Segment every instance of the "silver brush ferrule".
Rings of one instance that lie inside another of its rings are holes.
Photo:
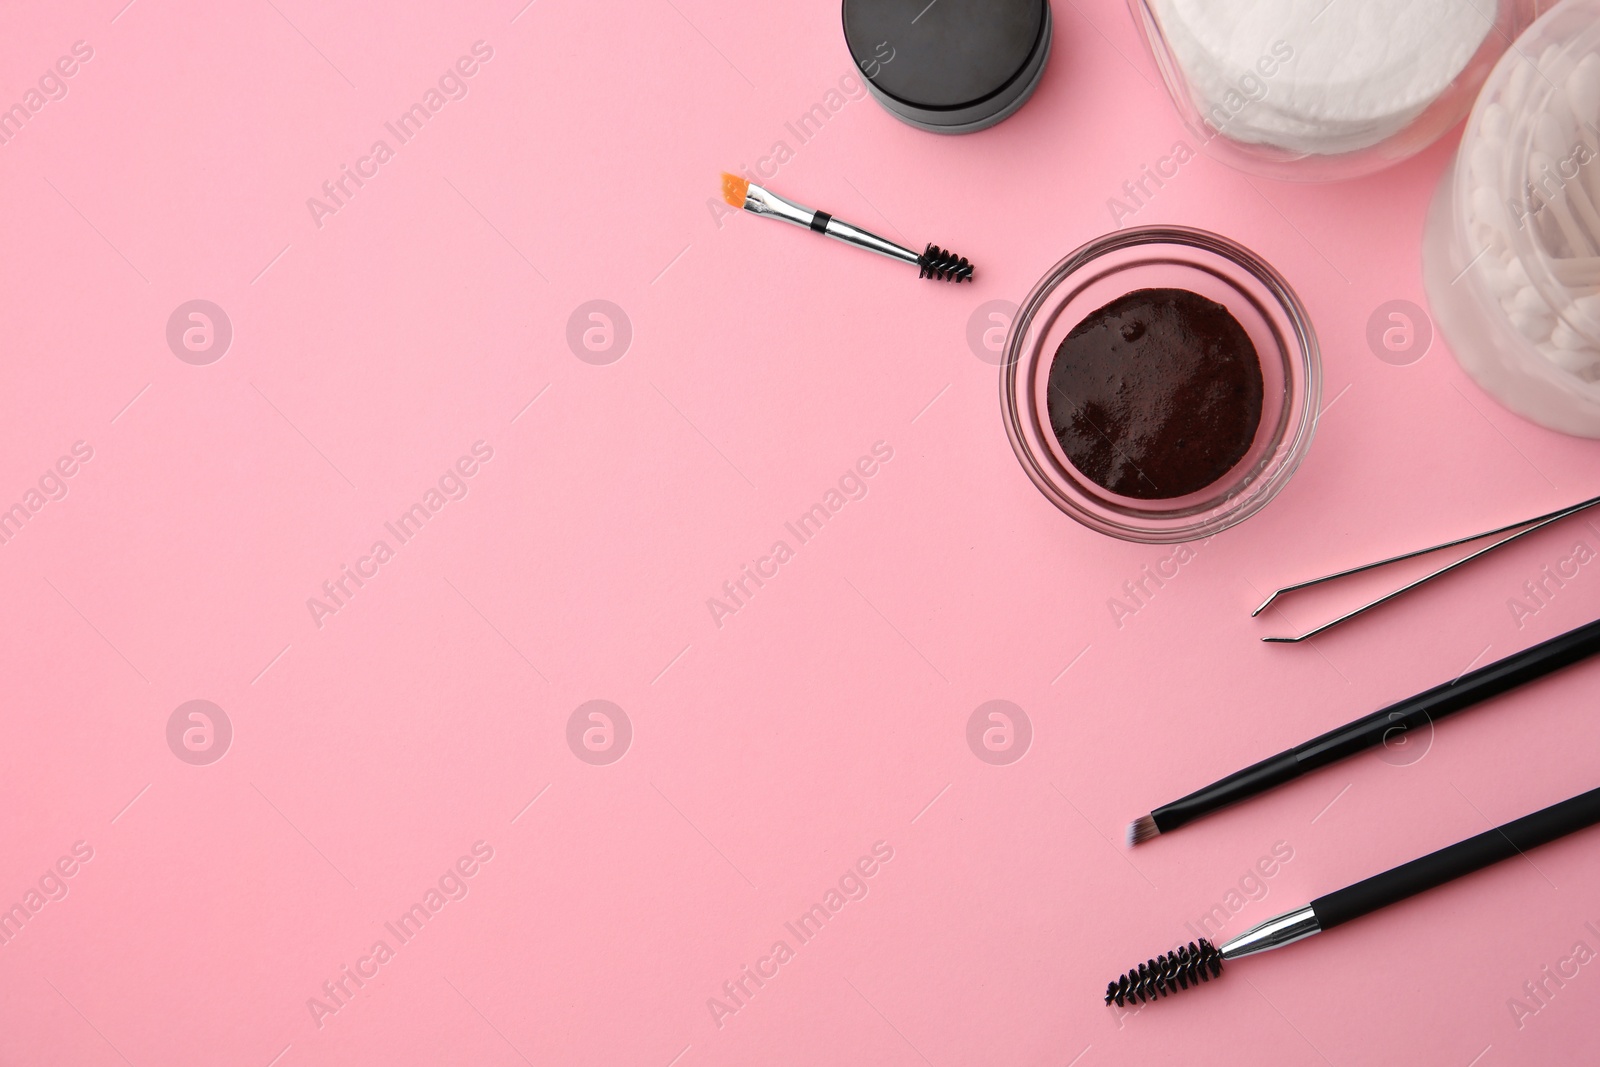
[[[818,212],[791,201],[751,182],[746,192],[745,209],[757,214],[773,217],[817,232],[840,241],[904,262],[920,266],[921,261],[918,253],[825,213]]]
[[[888,257],[916,265],[920,265],[919,255],[913,250],[906,248],[870,232],[836,218],[830,218],[827,222],[824,231],[825,235]]]
[[[774,217],[805,228],[810,228],[815,214],[813,210],[779,196],[751,182],[747,189],[744,208],[754,213]]]
[[[1225,961],[1280,947],[1321,932],[1319,921],[1313,907],[1307,905],[1268,920],[1223,944],[1219,950]]]

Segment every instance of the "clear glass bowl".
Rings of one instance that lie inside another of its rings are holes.
[[[1532,26],[1496,66],[1471,114],[1454,164],[1441,181],[1429,215],[1423,247],[1424,277],[1433,316],[1464,371],[1508,408],[1549,428],[1600,439],[1600,0],[1565,0]]]
[[[1374,10],[1360,5],[1311,4],[1282,0],[1223,8],[1223,18],[1203,0],[1127,0],[1173,102],[1198,147],[1236,169],[1278,179],[1310,181],[1344,180],[1373,173],[1416,154],[1458,123],[1467,114],[1482,83],[1508,45],[1550,0],[1395,0]],[[1405,34],[1422,35],[1422,43],[1409,50],[1402,43]]]
[[[1012,324],[1001,363],[1000,392],[1003,420],[1015,454],[1031,482],[1060,510],[1090,528],[1125,540],[1149,543],[1171,543],[1203,539],[1240,522],[1265,506],[1285,485],[1309,449],[1319,406],[1321,374],[1318,344],[1306,311],[1286,281],[1269,265],[1240,245],[1207,231],[1178,227],[1149,227],[1118,231],[1086,244],[1055,265],[1028,294]],[[1095,310],[1133,291],[1151,288],[1186,289],[1223,305],[1246,331],[1259,353],[1264,390],[1261,419],[1250,449],[1225,475],[1198,492],[1177,498],[1137,499],[1113,494],[1074,468],[1050,426],[1047,382],[1055,352],[1069,331]]]

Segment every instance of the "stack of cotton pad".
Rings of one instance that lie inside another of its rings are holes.
[[[1585,54],[1563,78],[1552,79],[1542,72],[1564,70],[1559,46],[1550,46],[1535,66],[1525,58],[1513,69],[1500,98],[1484,104],[1469,132],[1467,199],[1461,206],[1472,243],[1484,251],[1479,269],[1511,326],[1549,361],[1589,382],[1600,381],[1600,350],[1568,322],[1587,323],[1590,332],[1600,325],[1600,122],[1600,54]],[[1545,292],[1557,297],[1557,308],[1534,286],[1522,256],[1534,255],[1537,273],[1549,272]],[[1507,172],[1531,138],[1526,165]]]
[[[1208,121],[1230,139],[1306,154],[1331,155],[1361,150],[1379,144],[1405,128],[1455,82],[1490,31],[1496,11],[1495,2],[1480,0],[1481,10],[1469,0],[1269,0],[1253,4],[1232,0],[1151,0],[1164,37],[1188,84],[1192,101]]]

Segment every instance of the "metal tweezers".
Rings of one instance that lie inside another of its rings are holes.
[[[1261,639],[1266,642],[1293,643],[1304,641],[1398,597],[1423,584],[1466,564],[1498,548],[1551,524],[1600,504],[1600,495],[1564,508],[1497,528],[1355,567],[1281,588],[1275,591],[1250,614],[1254,618],[1281,597],[1291,593],[1392,564],[1512,531],[1517,531],[1321,625],[1296,637],[1268,636]]]

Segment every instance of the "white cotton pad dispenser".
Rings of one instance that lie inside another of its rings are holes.
[[[1464,118],[1479,88],[1507,44],[1532,21],[1535,0],[1277,0],[1244,4],[1237,0],[1128,0],[1175,104],[1200,149],[1238,169],[1278,179],[1321,181],[1348,179],[1374,172],[1414,155]]]
[[[1600,438],[1600,0],[1564,0],[1541,18],[1505,54],[1486,83],[1470,117],[1453,166],[1443,177],[1431,208],[1424,243],[1424,275],[1433,315],[1462,368],[1484,389],[1513,411],[1542,425],[1576,435]]]

